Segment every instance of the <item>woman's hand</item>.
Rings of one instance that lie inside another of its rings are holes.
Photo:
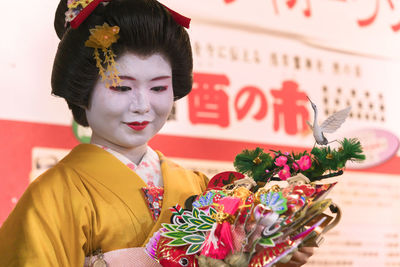
[[[314,253],[314,248],[312,247],[302,247],[297,250],[297,251],[293,253],[293,255],[290,260],[286,263],[279,263],[275,266],[280,267],[296,267],[304,265],[308,260]]]
[[[103,254],[102,258],[106,263],[108,267],[122,267],[126,266],[145,267],[161,267],[161,265],[149,256],[145,251],[145,247],[135,247],[133,248],[128,248],[110,251]],[[85,263],[84,267],[93,266],[103,266],[105,265],[90,265],[90,260],[88,257],[85,259]],[[99,258],[96,256],[91,258],[91,264],[93,264]]]

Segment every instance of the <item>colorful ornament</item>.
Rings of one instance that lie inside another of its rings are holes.
[[[198,267],[197,259],[196,259],[195,255],[191,254],[187,254],[187,246],[173,246],[169,245],[170,239],[165,237],[161,236],[158,243],[156,255],[157,260],[162,266],[167,267],[180,267],[185,266]]]
[[[223,259],[233,250],[233,246],[232,235],[230,226],[234,221],[234,216],[239,207],[240,202],[240,198],[230,197],[226,197],[221,199],[218,203],[218,209],[217,213],[213,214],[212,217],[216,221],[214,224],[212,229],[208,235],[202,249],[201,254],[215,259]]]
[[[99,74],[106,83],[106,87],[115,86],[119,85],[120,79],[118,75],[118,71],[116,67],[115,59],[115,55],[111,48],[112,44],[117,42],[119,35],[119,26],[109,26],[106,22],[101,26],[95,26],[95,28],[90,30],[90,34],[89,39],[85,42],[85,46],[92,48],[94,48],[94,57],[96,61],[96,65],[99,70]],[[101,60],[99,53],[99,48],[103,53],[104,61]],[[105,63],[106,68],[102,67]]]
[[[323,212],[332,205],[332,201],[324,198],[335,184],[317,184],[310,182],[315,176],[310,179],[306,175],[315,171],[319,174],[326,166],[321,166],[321,158],[318,153],[324,154],[323,159],[329,152],[334,155],[332,162],[336,161],[340,152],[328,148],[319,149],[311,154],[303,153],[297,154],[274,151],[274,158],[259,149],[252,151],[247,150],[241,155],[236,158],[235,166],[245,174],[253,175],[259,179],[263,178],[271,179],[275,174],[288,181],[279,181],[267,182],[264,188],[260,179],[256,184],[247,177],[238,180],[237,175],[231,172],[227,172],[217,175],[211,180],[206,192],[198,196],[192,204],[193,210],[184,210],[176,205],[172,210],[171,224],[163,224],[163,229],[160,235],[164,241],[157,247],[157,251],[172,251],[168,255],[173,255],[178,258],[195,256],[189,259],[190,264],[198,264],[202,266],[237,266],[238,261],[242,266],[271,266],[290,257],[294,250],[302,243],[317,245],[322,238],[322,234],[334,227],[340,219],[340,211],[332,222],[332,218]],[[359,142],[351,141],[344,141],[347,153],[351,147],[355,153],[350,153],[346,156],[340,154],[340,161],[347,160],[358,155]],[[164,245],[170,249],[164,250]]]
[[[271,210],[279,214],[281,214],[287,211],[287,207],[286,202],[287,204],[287,199],[283,197],[281,192],[277,192],[269,191],[268,193],[262,194],[259,196],[259,200],[261,204],[265,205],[267,207]]]
[[[164,224],[162,225],[165,230],[160,235],[171,239],[167,246],[187,246],[187,249],[185,251],[187,255],[192,255],[198,253],[201,249],[205,239],[206,232],[210,231],[213,227],[215,221],[212,217],[212,215],[217,213],[214,208],[210,208],[207,214],[202,210],[195,208],[191,211],[185,211],[178,205],[177,205],[171,209],[173,216],[173,224]]]
[[[163,198],[164,189],[161,187],[160,187],[151,186],[142,188],[144,195],[144,197],[151,213],[153,219],[155,222],[158,218],[161,212],[161,210]]]

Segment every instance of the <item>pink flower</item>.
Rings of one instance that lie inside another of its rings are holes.
[[[283,156],[280,156],[276,158],[275,161],[275,165],[280,167],[285,165],[287,161],[287,157]]]
[[[312,164],[310,156],[306,155],[303,156],[298,160],[295,162],[298,164],[301,171],[304,171],[310,168]]]
[[[282,170],[278,172],[278,175],[281,180],[285,180],[290,177],[291,173],[290,172],[290,167],[288,165],[284,165],[283,169]]]
[[[299,166],[295,161],[292,166],[295,171],[297,172],[299,170]]]

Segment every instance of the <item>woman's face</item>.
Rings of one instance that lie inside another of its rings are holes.
[[[89,125],[92,130],[92,142],[97,144],[106,146],[116,150],[121,150],[136,148],[146,145],[149,140],[160,130],[165,123],[173,105],[172,73],[170,64],[159,54],[154,54],[147,57],[140,57],[132,53],[126,53],[117,60],[117,67],[121,81],[120,86],[107,88],[100,78],[96,84],[91,97],[89,106],[86,110],[86,114]]]

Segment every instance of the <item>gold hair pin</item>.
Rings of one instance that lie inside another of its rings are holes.
[[[106,22],[101,26],[95,26],[95,28],[90,30],[90,34],[89,39],[85,42],[85,46],[89,47],[94,48],[94,57],[96,61],[96,65],[99,70],[99,74],[102,78],[102,81],[105,81],[107,87],[111,86],[116,86],[120,83],[120,79],[118,75],[118,71],[116,67],[115,59],[115,55],[111,48],[112,44],[117,42],[119,35],[118,35],[120,28],[117,26],[109,26]],[[99,49],[103,51],[104,60],[103,63],[100,57]]]

